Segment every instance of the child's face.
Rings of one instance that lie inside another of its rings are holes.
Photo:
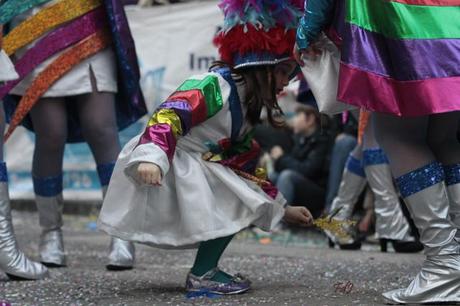
[[[292,123],[293,132],[296,134],[307,132],[309,130],[315,125],[315,119],[313,115],[307,115],[303,112],[298,112],[294,117]]]
[[[283,90],[289,83],[292,75],[297,66],[297,63],[293,60],[289,60],[280,63],[275,66],[274,70],[274,74],[276,82],[276,94],[280,94]]]

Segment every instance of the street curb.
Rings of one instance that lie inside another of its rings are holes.
[[[64,214],[75,215],[87,216],[96,214],[97,215],[101,207],[102,203],[99,201],[64,201]],[[37,212],[35,201],[33,200],[11,200],[11,207],[13,210],[24,211]]]

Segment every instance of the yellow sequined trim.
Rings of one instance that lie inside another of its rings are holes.
[[[10,56],[16,52],[19,49],[32,42],[47,32],[60,25],[81,16],[102,5],[102,0],[63,0],[63,1],[44,9],[39,12],[14,28],[3,40],[5,52]]]
[[[173,111],[175,110],[167,109],[161,109],[153,115],[149,121],[148,126],[152,126],[158,124],[168,124],[171,128],[176,138],[181,135],[182,135],[182,127],[180,117]]]
[[[313,224],[317,227],[323,230],[326,230],[336,235],[337,237],[345,239],[351,238],[347,232],[345,228],[347,227],[345,226],[351,226],[356,224],[356,222],[355,221],[345,220],[330,219],[329,217],[325,217],[323,218],[319,218],[315,220],[314,220]]]
[[[236,169],[232,168],[233,171],[238,175],[243,178],[251,181],[255,183],[260,187],[270,185],[272,184],[268,181],[264,179],[259,178],[243,171]]]

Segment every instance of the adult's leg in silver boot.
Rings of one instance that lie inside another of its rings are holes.
[[[460,144],[457,134],[460,128],[460,113],[458,110],[457,112],[445,113],[430,118],[428,141],[430,147],[433,151],[437,159],[443,166],[446,178],[445,179],[450,202],[449,215],[453,224],[460,230]],[[460,239],[460,231],[457,231],[457,239]]]
[[[449,209],[449,201],[444,180],[444,173],[441,167],[436,161],[426,166],[399,177],[397,183],[403,196],[414,221],[420,233],[420,240],[425,247],[426,259],[419,273],[407,288],[390,291],[383,294],[385,298],[396,303],[425,303],[460,302],[460,244],[455,238],[457,230],[450,221],[448,217]]]
[[[14,230],[12,224],[10,204],[7,181],[6,167],[5,163],[0,163],[0,270],[5,272],[11,279],[20,280],[34,280],[41,279],[47,276],[48,272],[45,266],[41,264],[28,259],[23,252],[19,250],[14,234]]]
[[[376,232],[379,238],[381,238],[404,241],[414,241],[414,237],[410,235],[410,229],[409,224],[403,213],[400,204],[398,195],[394,186],[392,175],[389,167],[387,158],[382,149],[377,148],[363,150],[363,161],[364,169],[369,185],[375,196],[374,207],[376,218]]]
[[[62,176],[60,176],[45,178],[34,178],[34,187],[36,195],[36,201],[40,225],[42,229],[39,248],[40,250],[41,262],[50,267],[61,267],[66,266],[66,255],[64,249],[63,234],[61,229],[63,224],[62,219],[63,208],[62,185]]]
[[[361,161],[350,155],[343,173],[342,179],[337,196],[333,200],[331,208],[331,212],[338,209],[341,209],[334,218],[338,220],[343,220],[351,218],[355,205],[360,195],[363,191],[366,185],[366,180],[364,171],[361,164]],[[338,237],[332,233],[326,232],[329,238],[335,243],[344,245],[347,244],[351,244],[354,242],[353,238],[346,238],[346,239]]]
[[[33,163],[33,181],[37,207],[40,223],[42,230],[40,241],[40,250],[42,262],[49,266],[65,266],[66,263],[61,229],[62,225],[62,208],[63,204],[62,195],[62,166],[68,127],[66,103],[64,98],[42,98],[33,108],[30,113],[36,136]]]
[[[91,81],[93,88],[93,92],[89,94],[76,97],[78,106],[78,112],[82,128],[82,132],[92,151],[97,164],[97,169],[104,196],[111,177],[116,160],[121,149],[118,137],[118,133],[115,103],[115,95],[112,93],[97,91],[96,80],[91,74]],[[124,241],[116,238],[111,239],[107,268],[113,270],[121,270],[132,269],[134,262],[134,253],[135,251],[133,243]]]

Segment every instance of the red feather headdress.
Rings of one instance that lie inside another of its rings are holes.
[[[218,47],[221,59],[236,68],[254,65],[275,64],[286,59],[290,58],[294,45],[298,21],[303,12],[303,0],[297,0],[286,1],[276,0],[222,0],[219,5],[223,11],[225,16],[224,27],[218,33],[214,39],[214,43]]]

